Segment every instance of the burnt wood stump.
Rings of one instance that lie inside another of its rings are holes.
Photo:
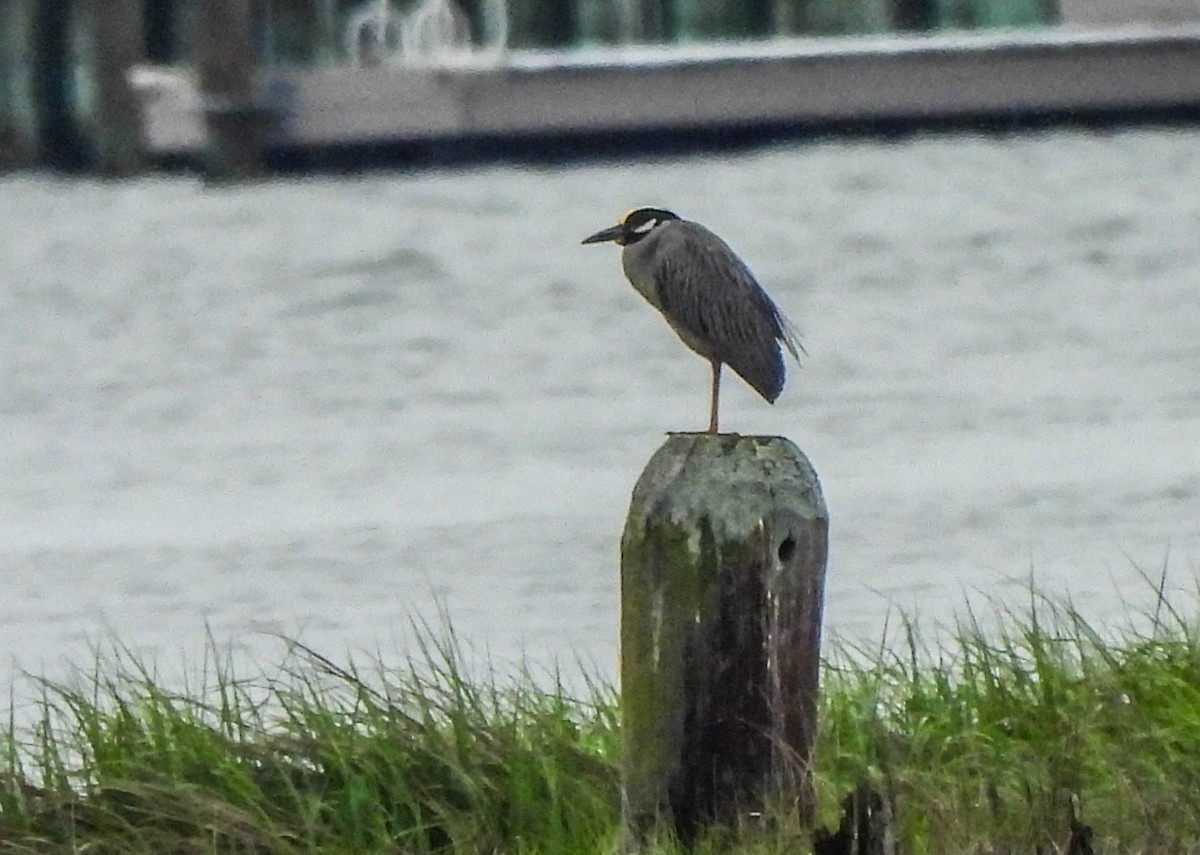
[[[621,545],[622,817],[626,848],[636,848],[659,822],[688,844],[705,825],[737,826],[780,809],[795,811],[807,825],[813,806],[811,763],[815,732],[822,608],[829,521],[816,473],[803,453],[785,437],[694,434],[673,434],[653,456],[635,486]]]

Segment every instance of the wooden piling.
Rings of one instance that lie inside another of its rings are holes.
[[[842,799],[842,817],[837,829],[831,832],[826,829],[819,830],[814,834],[812,845],[814,855],[897,855],[897,850],[891,806],[883,792],[863,780]]]
[[[788,36],[795,35],[801,32],[804,19],[802,9],[805,4],[804,0],[772,0],[770,8],[771,12],[770,20],[772,33],[777,36]]]
[[[37,125],[32,92],[32,33],[33,5],[31,0],[8,0],[0,3],[0,173],[13,169],[32,166],[36,160],[37,140]]]
[[[76,4],[59,0],[35,0],[31,10],[28,59],[36,133],[37,161],[53,168],[74,171],[86,166],[88,155],[86,143],[81,135],[75,108],[77,94],[72,36],[77,10]]]
[[[622,541],[621,584],[621,668],[623,821],[627,847],[634,848],[657,823],[664,822],[686,843],[709,823],[733,826],[779,809],[796,811],[803,822],[811,822],[813,806],[811,763],[815,732],[821,619],[829,521],[817,477],[806,457],[787,438],[676,433],[655,453],[635,487]]]
[[[143,58],[145,42],[141,0],[86,0],[85,8],[93,46],[92,55],[96,92],[93,137],[93,167],[101,174],[116,177],[134,175],[144,166],[144,152],[140,103],[129,79],[129,71]]]
[[[892,0],[891,7],[891,19],[892,25],[897,31],[906,32],[919,32],[932,30],[937,26],[939,6],[936,0]]]
[[[218,183],[250,179],[260,175],[267,116],[258,96],[255,43],[251,0],[198,0],[195,18],[195,43],[200,89],[204,104],[206,135],[204,169],[206,180]]]

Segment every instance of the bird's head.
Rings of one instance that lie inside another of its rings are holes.
[[[664,209],[649,207],[635,208],[625,214],[617,224],[585,238],[581,243],[586,244],[613,242],[621,246],[632,244],[643,238],[656,228],[666,222],[680,219],[676,214]]]

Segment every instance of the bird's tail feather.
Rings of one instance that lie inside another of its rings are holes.
[[[799,363],[801,354],[808,355],[801,342],[797,327],[781,312],[776,309],[776,316],[780,331],[779,339],[784,345],[794,359]]]

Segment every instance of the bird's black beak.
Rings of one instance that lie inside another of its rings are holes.
[[[605,242],[618,242],[625,232],[623,228],[620,224],[607,228],[588,237],[583,240],[581,244],[591,244]]]

